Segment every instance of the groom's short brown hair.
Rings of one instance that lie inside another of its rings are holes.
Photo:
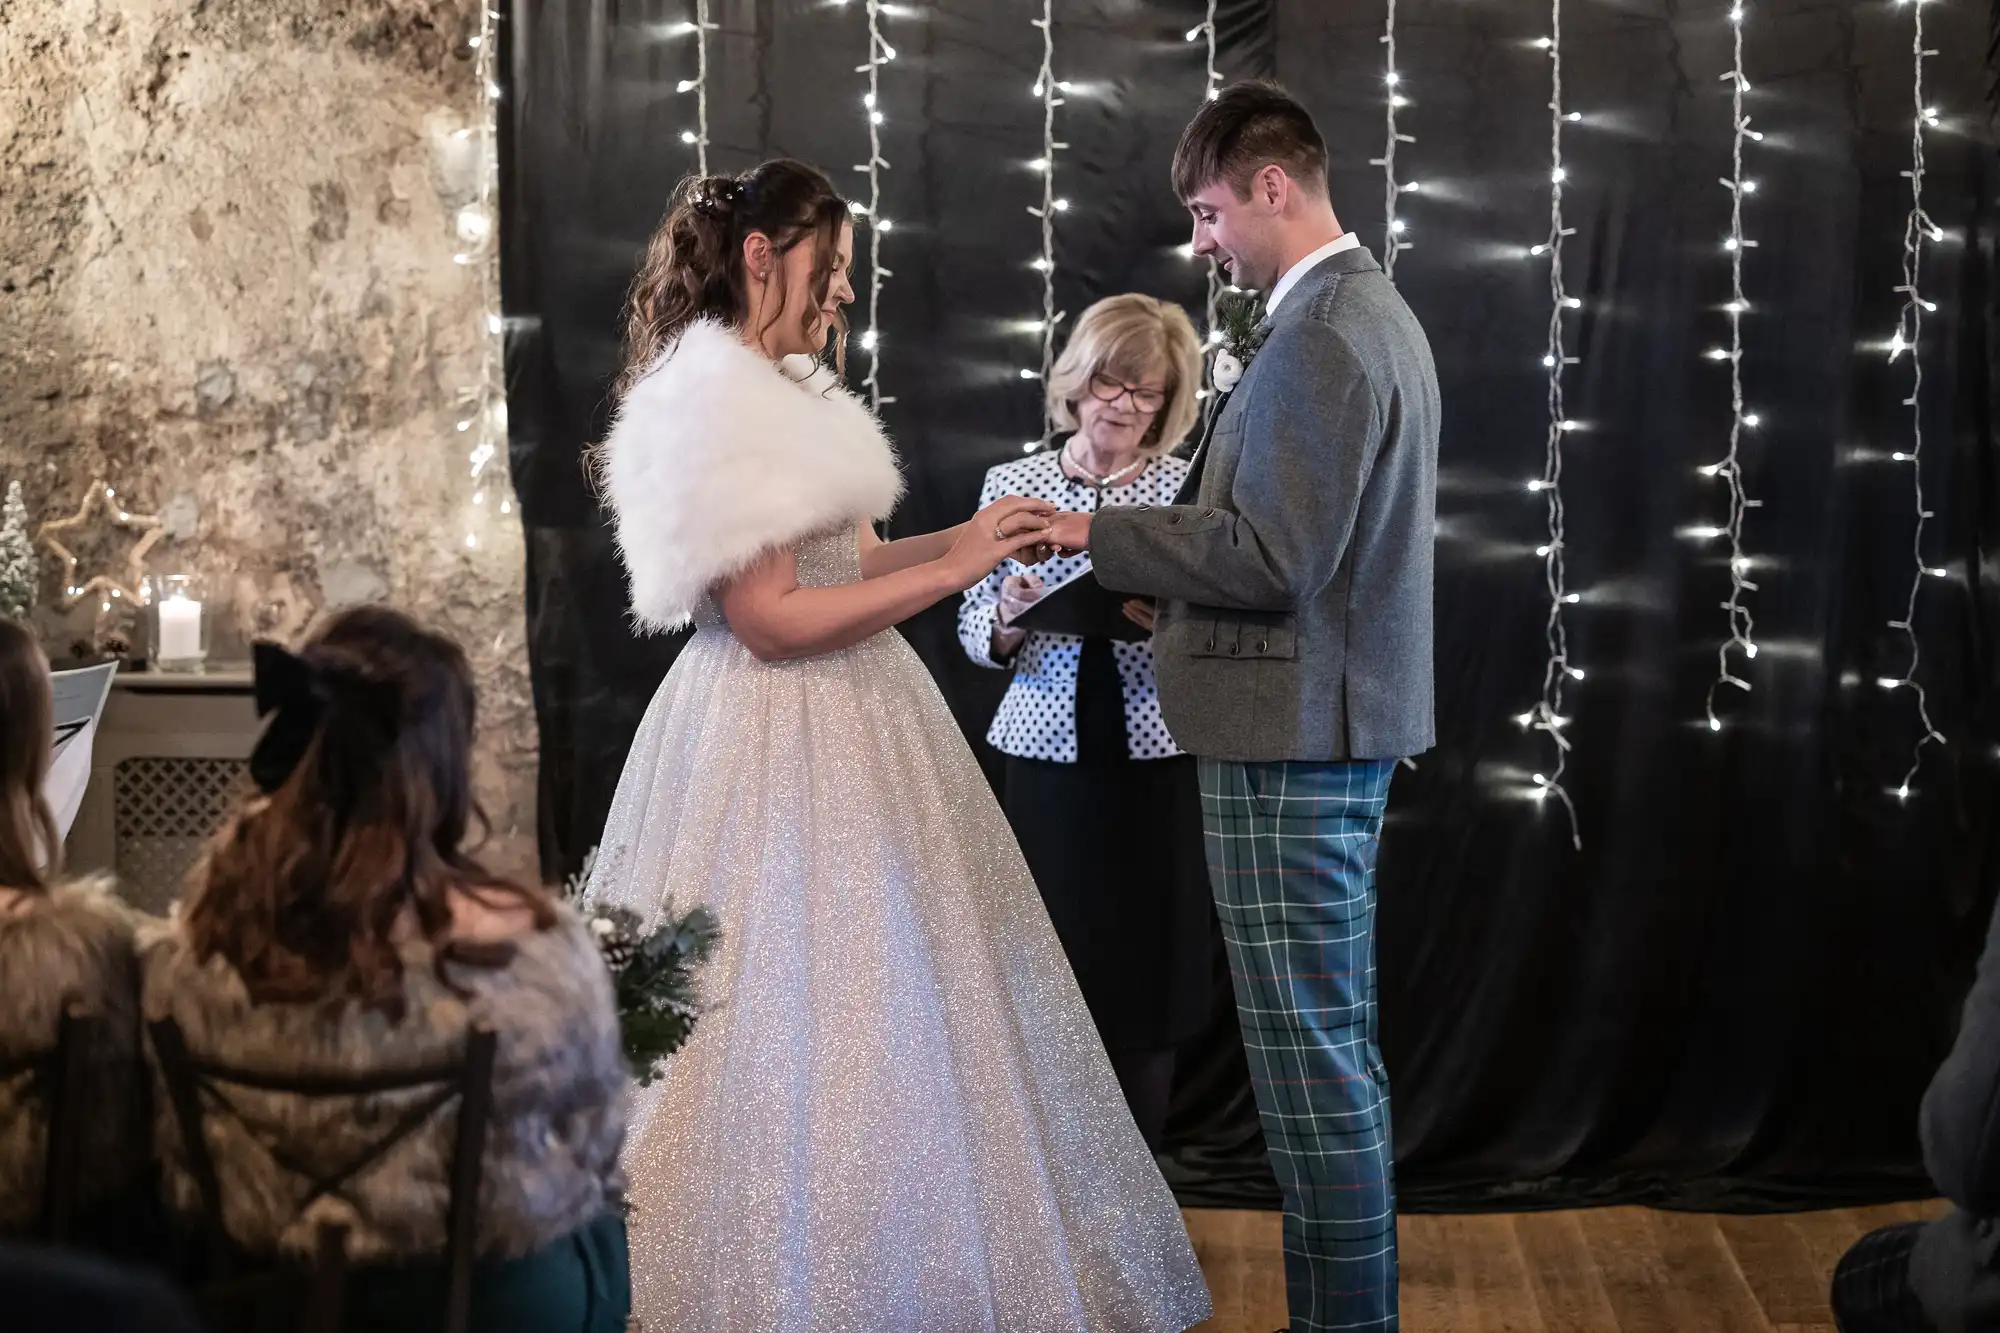
[[[1181,135],[1172,163],[1172,184],[1178,198],[1184,202],[1217,180],[1226,181],[1239,198],[1247,198],[1252,177],[1266,165],[1278,164],[1296,181],[1325,192],[1328,150],[1308,110],[1279,85],[1265,80],[1232,84],[1203,105]]]

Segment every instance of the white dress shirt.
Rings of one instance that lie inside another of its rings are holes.
[[[1352,233],[1344,233],[1338,238],[1320,247],[1294,264],[1273,287],[1266,303],[1266,318],[1274,315],[1281,301],[1311,269],[1332,255],[1356,248],[1360,245],[1359,237]]]
[[[1076,694],[1083,638],[1030,629],[1013,660],[1014,675],[986,739],[1009,756],[1065,763],[1077,763]],[[1167,758],[1182,753],[1165,727],[1158,700],[1151,639],[1111,643],[1122,687],[1129,756],[1136,760]],[[980,501],[982,508],[1010,494],[1044,500],[1067,512],[1094,512],[1099,503],[1096,488],[1072,479],[1061,469],[1060,450],[1048,450],[992,468],[987,474]],[[1006,576],[1030,571],[1011,558],[964,595],[959,617],[960,640],[970,660],[984,667],[1004,669],[1011,663],[995,660],[990,653],[1001,588]],[[1171,505],[1191,465],[1186,459],[1158,456],[1132,480],[1106,490],[1103,503],[1125,506]],[[1088,552],[1053,560],[1032,570],[1052,585],[1091,565]]]

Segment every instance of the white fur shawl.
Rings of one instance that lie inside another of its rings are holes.
[[[904,487],[891,445],[868,409],[822,370],[799,382],[755,352],[718,321],[693,323],[632,389],[617,414],[606,444],[607,476],[619,547],[627,571],[634,622],[644,631],[665,631],[687,624],[706,592],[753,565],[764,554],[844,524],[887,518]]]

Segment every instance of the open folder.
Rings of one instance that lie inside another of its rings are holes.
[[[94,666],[52,673],[54,736],[52,759],[45,789],[62,837],[67,838],[90,780],[94,740],[117,669],[116,661]]]
[[[1051,586],[1039,601],[1015,618],[1014,625],[1040,632],[1136,642],[1150,637],[1148,632],[1123,614],[1122,607],[1130,596],[1110,591],[1097,580],[1091,567],[1087,565],[1060,583]]]

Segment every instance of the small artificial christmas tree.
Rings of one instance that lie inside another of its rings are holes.
[[[0,510],[0,615],[23,620],[37,603],[39,573],[38,564],[28,530],[28,517],[18,480],[9,483],[4,505]]]

